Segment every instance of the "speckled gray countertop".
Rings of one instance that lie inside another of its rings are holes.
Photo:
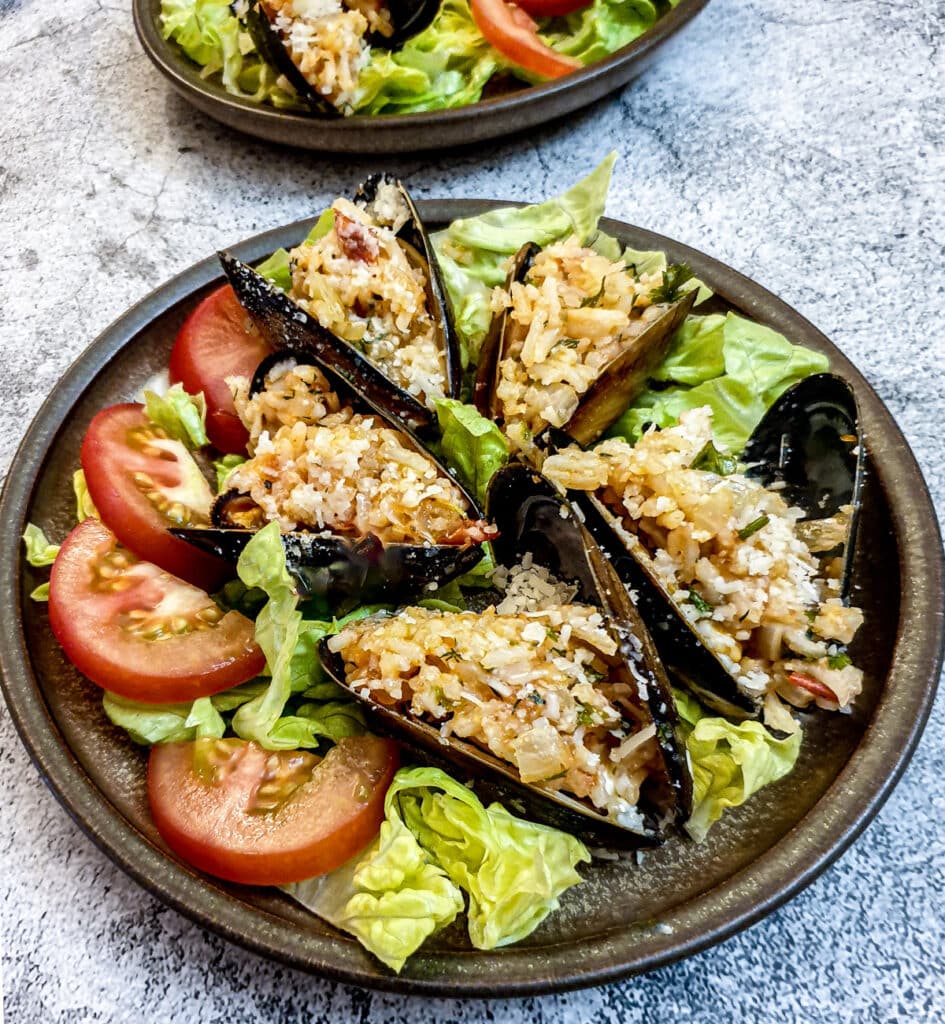
[[[693,244],[759,280],[803,312],[855,360],[899,419],[941,508],[945,508],[945,336],[942,329],[945,257],[945,11],[940,0],[714,0],[667,59],[622,94],[529,139],[496,144],[474,153],[391,161],[420,196],[544,198],[593,166],[612,147],[621,152],[608,212]],[[84,1022],[383,1021],[634,1022],[679,1021],[936,1022],[945,1019],[945,718],[940,699],[912,765],[877,820],[845,856],[802,895],[749,931],[683,963],[620,985],[555,997],[490,1003],[410,1000],[337,986],[263,961],[202,930],[148,896],[87,841],[44,787],[0,708],[0,926],[6,1018],[11,1024]],[[222,245],[313,212],[373,168],[365,162],[272,149],[219,127],[173,95],[137,47],[127,3],[110,0],[0,0],[0,467],[5,471],[28,421],[68,364],[112,319],[158,284]]]

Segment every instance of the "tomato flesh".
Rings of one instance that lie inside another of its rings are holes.
[[[71,663],[96,684],[129,699],[153,703],[187,702],[233,687],[261,673],[266,659],[254,639],[254,623],[235,611],[223,613],[204,592],[120,548],[114,535],[99,520],[89,519],[75,527],[66,538],[52,567],[48,608],[51,627]]]
[[[547,78],[556,78],[570,73],[582,67],[580,62],[557,52],[543,42],[537,35],[537,27],[521,7],[498,0],[471,0],[471,11],[477,26],[486,40],[513,63],[534,74]]]
[[[208,525],[213,492],[183,443],[167,437],[161,429],[150,423],[142,405],[130,403],[107,407],[94,417],[83,440],[80,456],[90,496],[103,520],[121,543],[141,558],[154,563],[170,573],[209,591],[218,587],[232,572],[225,563],[168,534],[168,528]]]
[[[251,379],[258,365],[271,351],[239,302],[232,288],[226,285],[208,295],[188,317],[178,333],[170,358],[170,376],[172,383],[180,382],[190,394],[203,393],[207,403],[207,433],[214,446],[224,453],[244,454],[249,436],[238,416],[226,378],[242,376]]]
[[[396,746],[389,740],[366,736],[343,738],[322,760],[300,751],[266,751],[254,743],[233,739],[164,744],[152,747],[148,770],[148,793],[153,819],[164,841],[182,859],[202,871],[234,882],[256,885],[281,885],[327,873],[353,857],[375,837],[383,819],[384,797],[398,765]]]

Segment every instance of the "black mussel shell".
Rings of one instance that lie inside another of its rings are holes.
[[[496,473],[490,488],[489,505],[508,532],[493,544],[498,562],[515,564],[528,552],[536,562],[578,586],[578,598],[601,608],[611,621],[625,657],[633,660],[635,673],[626,675],[633,689],[642,675],[646,684],[645,704],[656,725],[666,770],[643,783],[640,802],[645,821],[644,832],[636,831],[609,820],[588,801],[523,783],[513,767],[477,745],[454,736],[445,742],[438,729],[397,709],[383,706],[350,690],[367,705],[377,728],[422,751],[428,758],[452,771],[458,769],[487,792],[525,814],[593,842],[631,848],[659,843],[670,826],[683,822],[691,812],[692,782],[684,747],[676,733],[677,719],[671,693],[648,636],[624,590],[568,506],[547,482],[525,467],[514,465]],[[320,655],[327,672],[341,685],[347,688],[343,659],[322,641]]]
[[[598,439],[619,417],[645,387],[656,368],[663,362],[674,334],[692,310],[697,295],[694,289],[663,305],[660,314],[611,361],[584,395],[576,411],[561,430],[579,444],[586,445]],[[494,317],[481,350],[474,390],[474,401],[480,414],[502,423],[502,410],[496,394],[499,370],[516,326],[507,310]],[[512,260],[506,283],[507,290],[516,282],[523,281],[541,248],[532,241],[522,246]]]
[[[393,35],[386,36],[377,32],[371,33],[368,38],[372,46],[391,50],[400,46],[410,38],[420,33],[432,23],[440,8],[440,0],[387,0],[386,5],[390,14],[393,27]]]
[[[447,289],[429,237],[411,196],[401,181],[386,173],[378,173],[369,177],[359,186],[354,198],[356,204],[365,208],[382,224],[386,220],[372,208],[382,183],[394,187],[399,194],[409,215],[397,232],[397,238],[405,244],[408,255],[424,272],[427,279],[427,299],[430,312],[437,326],[437,341],[444,354],[446,373],[446,397],[459,398],[462,384],[462,367],[460,349],[455,328],[455,315]]]
[[[860,509],[866,457],[859,426],[859,415],[854,392],[847,381],[835,374],[821,373],[805,378],[782,394],[769,409],[750,437],[742,457],[747,466],[746,475],[777,489],[787,503],[804,511],[804,524],[835,516],[845,506],[851,510],[843,546],[841,597],[848,597]]]
[[[337,381],[394,426],[427,438],[437,437],[436,416],[413,397],[398,387],[358,350],[323,327],[284,293],[272,285],[251,267],[225,252],[218,254],[225,273],[240,302],[253,318],[267,342],[276,352],[285,351],[297,358],[304,356],[326,373],[330,380]]]
[[[483,557],[479,546],[384,544],[375,537],[353,538],[298,532],[281,535],[288,568],[303,598],[322,597],[335,606],[348,601],[394,603],[421,596],[428,588],[442,585],[472,569]],[[235,527],[171,529],[170,533],[234,564],[257,530]]]

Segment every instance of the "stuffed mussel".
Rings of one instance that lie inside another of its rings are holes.
[[[372,46],[391,50],[429,25],[439,9],[439,0],[294,0],[236,0],[233,7],[263,59],[280,73],[288,86],[319,116],[336,117],[352,113],[357,99],[359,75]]]
[[[677,737],[675,708],[666,678],[649,637],[622,585],[571,509],[549,483],[521,464],[499,471],[490,485],[489,506],[502,533],[494,548],[499,567],[494,576],[502,598],[480,612],[457,612],[408,607],[391,616],[360,620],[322,643],[322,661],[331,675],[372,709],[379,725],[433,757],[450,762],[471,777],[512,789],[533,816],[573,832],[617,845],[632,846],[658,841],[669,827],[684,820],[690,812],[691,780],[684,749]]]
[[[650,626],[665,663],[707,704],[732,717],[757,717],[763,710],[766,723],[788,732],[796,726],[785,704],[802,708],[814,702],[827,709],[848,709],[862,687],[862,674],[845,651],[864,619],[861,610],[846,603],[863,467],[855,403],[848,384],[831,374],[818,374],[799,383],[774,404],[749,441],[742,463],[714,447],[710,409],[696,409],[683,413],[677,426],[647,431],[633,447],[623,439],[609,439],[589,450],[566,444],[544,461],[544,472],[582,507],[587,527],[607,553]]]
[[[441,585],[471,569],[482,557],[481,544],[497,532],[483,520],[475,501],[406,426],[382,407],[383,394],[374,390],[371,398],[354,390],[350,380],[331,371],[327,349],[318,366],[309,355],[280,351],[264,360],[250,386],[237,386],[235,406],[250,435],[249,459],[233,469],[213,510],[214,528],[174,531],[177,535],[214,554],[235,561],[256,530],[275,520],[280,525],[289,568],[304,594],[332,600],[403,600]]]
[[[549,427],[561,429],[581,445],[596,440],[632,402],[666,354],[671,338],[693,307],[697,292],[680,290],[692,275],[680,265],[641,276],[623,262],[615,262],[572,239],[542,248],[529,242],[513,258],[505,288],[493,292],[493,320],[480,355],[475,386],[475,401],[480,413],[500,423],[515,448],[528,455],[535,439]]]

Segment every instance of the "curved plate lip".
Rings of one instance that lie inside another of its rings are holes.
[[[161,0],[132,0],[133,19],[138,38],[149,59],[183,97],[209,115],[243,132],[265,139],[319,151],[362,153],[419,152],[441,146],[460,146],[507,134],[565,115],[600,98],[630,81],[649,61],[655,51],[696,17],[710,0],[681,0],[644,34],[615,53],[572,74],[505,95],[446,110],[390,115],[362,115],[330,121],[301,113],[282,110],[227,93],[221,85],[200,79],[197,66],[173,43],[163,38],[156,19]]]
[[[70,368],[39,410],[15,455],[0,500],[0,588],[17,599],[0,607],[0,683],[20,737],[48,785],[79,826],[110,858],[152,893],[193,920],[260,954],[335,980],[404,993],[451,996],[525,996],[602,984],[661,967],[713,945],[767,915],[808,885],[856,839],[890,794],[912,756],[934,700],[945,640],[945,562],[931,499],[914,456],[887,409],[855,368],[816,328],[780,299],[734,270],[696,250],[646,230],[607,219],[603,229],[632,237],[635,247],[665,250],[673,260],[684,260],[732,305],[829,354],[833,367],[848,377],[856,389],[877,475],[890,498],[903,580],[899,631],[890,673],[864,737],[822,798],[777,845],[718,886],[663,916],[672,931],[643,938],[631,928],[608,931],[590,940],[555,943],[540,948],[549,965],[542,973],[534,970],[535,947],[509,947],[499,955],[465,951],[417,954],[423,973],[394,977],[359,955],[356,944],[345,937],[317,937],[318,956],[300,954],[293,923],[253,907],[175,861],[131,825],[92,782],[68,749],[44,702],[30,663],[21,621],[22,561],[19,538],[37,477],[65,416],[105,363],[158,314],[223,276],[214,257],[204,260],[154,291],[107,328]],[[231,248],[236,256],[251,261],[304,236],[314,220],[308,219],[255,236]],[[430,224],[510,204],[477,200],[421,202],[421,213]]]

